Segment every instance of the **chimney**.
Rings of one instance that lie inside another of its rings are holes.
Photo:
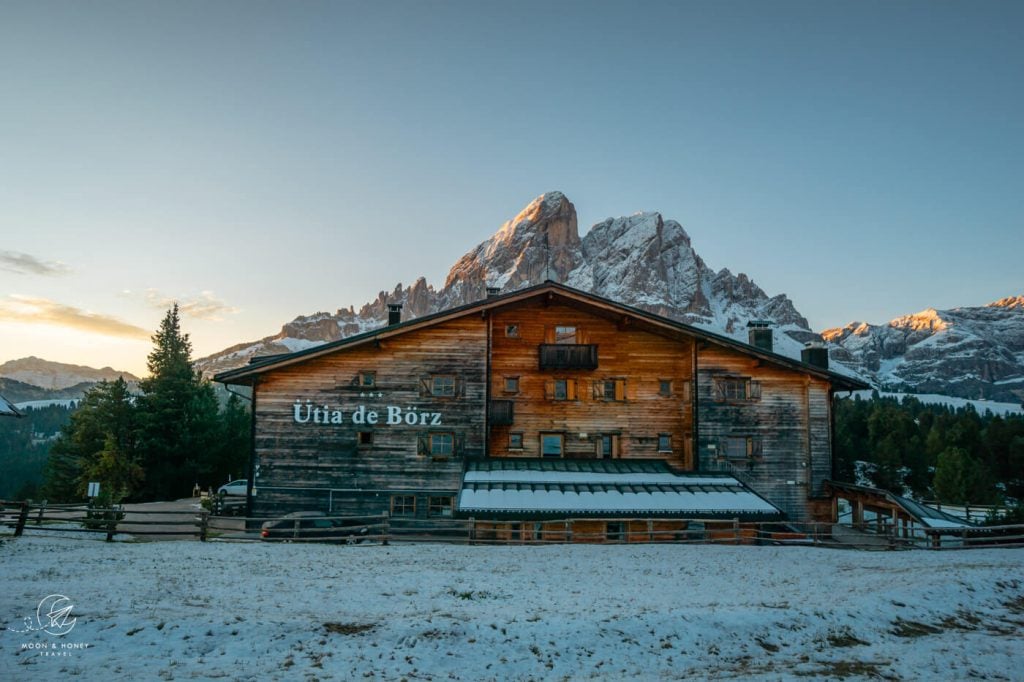
[[[392,326],[401,323],[401,312],[403,307],[401,303],[391,303],[387,304],[388,312],[388,326]]]
[[[486,298],[492,298],[500,295],[501,291],[501,287],[490,287],[490,286],[486,288]]]
[[[752,320],[747,323],[749,344],[755,347],[769,352],[773,352],[773,332],[770,326],[770,322],[763,320]]]
[[[801,352],[801,359],[803,363],[827,370],[829,367],[829,361],[828,350],[822,342],[807,342]]]

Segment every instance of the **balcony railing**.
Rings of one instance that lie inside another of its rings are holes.
[[[514,424],[514,402],[510,400],[494,400],[490,402],[489,419],[490,425],[495,426],[506,426]]]
[[[540,344],[539,349],[539,370],[566,370],[577,369],[592,370],[598,368],[598,346],[593,344]]]

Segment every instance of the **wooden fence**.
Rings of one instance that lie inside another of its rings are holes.
[[[496,545],[591,543],[794,545],[883,550],[906,549],[959,549],[1024,546],[1024,524],[962,528],[901,527],[883,523],[847,524],[775,522],[744,522],[737,519],[570,519],[523,522],[482,519],[418,519],[388,516],[234,517],[213,515],[205,509],[174,511],[143,510],[119,508],[91,508],[86,505],[43,505],[0,501],[0,535],[70,533],[113,540],[187,539],[231,541],[276,541],[346,543],[369,542],[387,544],[392,542]],[[264,524],[269,524],[268,537],[260,537]],[[307,528],[314,519],[322,528]]]

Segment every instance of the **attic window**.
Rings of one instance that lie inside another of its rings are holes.
[[[573,326],[555,326],[555,344],[567,344],[572,345],[578,343],[577,327]]]
[[[505,326],[505,336],[509,338],[519,338],[520,334],[519,329],[519,323],[510,323]]]
[[[359,387],[372,387],[376,386],[376,377],[375,372],[360,372],[359,377]]]

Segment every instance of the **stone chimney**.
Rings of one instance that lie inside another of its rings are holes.
[[[388,313],[388,326],[392,326],[401,323],[401,313],[403,306],[401,303],[387,303]]]
[[[801,352],[801,359],[803,363],[827,370],[829,367],[829,361],[828,350],[824,344],[820,342],[812,342],[807,343]]]
[[[747,323],[749,344],[755,347],[769,352],[773,352],[773,332],[770,326],[770,322],[763,320],[752,320]]]

